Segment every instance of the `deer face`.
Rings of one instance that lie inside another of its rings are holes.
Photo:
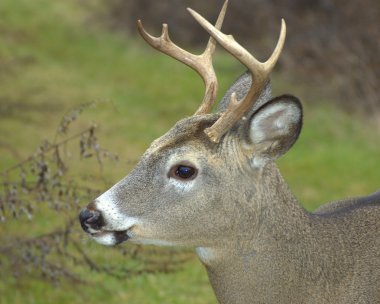
[[[196,245],[202,238],[200,231],[204,230],[216,234],[215,219],[224,214],[212,213],[217,209],[221,194],[218,190],[217,185],[224,182],[219,167],[223,167],[225,160],[217,157],[217,146],[211,143],[203,144],[207,140],[207,136],[203,133],[204,128],[215,121],[215,116],[194,117],[180,121],[166,134],[152,143],[151,147],[147,150],[136,167],[130,174],[93,202],[90,207],[101,214],[103,225],[100,230],[92,229],[90,224],[88,230],[98,242],[112,244],[128,239],[136,243],[153,244],[158,244]],[[204,223],[201,228],[198,223]]]
[[[212,36],[204,53],[198,57],[189,53],[174,45],[169,39],[166,25],[160,38],[155,38],[146,33],[139,22],[139,30],[146,41],[156,48],[189,65],[201,75],[206,85],[206,91],[204,100],[194,116],[181,120],[166,134],[152,143],[134,170],[126,177],[90,204],[80,214],[80,221],[84,230],[100,243],[107,245],[113,245],[128,240],[137,243],[163,245],[181,245],[203,247],[219,244],[237,233],[235,228],[247,212],[241,210],[254,210],[257,203],[257,187],[260,183],[260,176],[272,161],[284,153],[293,145],[299,134],[302,122],[302,108],[296,97],[287,96],[271,99],[268,87],[269,75],[281,51],[285,35],[285,25],[283,25],[279,42],[271,58],[266,63],[260,63],[229,36],[225,35],[219,31],[226,7],[225,3],[215,28],[195,12],[190,11],[197,20]],[[207,114],[215,100],[217,84],[211,61],[211,56],[215,48],[215,39],[249,68],[249,72],[233,85],[226,95],[217,114]],[[251,205],[242,206],[243,202],[247,202]]]
[[[178,122],[169,132],[152,143],[151,147],[147,150],[134,170],[126,177],[94,201],[81,214],[82,227],[99,243],[113,245],[128,240],[136,243],[162,245],[213,246],[235,234],[234,227],[242,220],[240,202],[250,200],[248,208],[255,210],[256,187],[260,182],[260,175],[267,165],[290,148],[298,136],[301,126],[302,110],[297,100],[287,95],[268,102],[237,128],[226,134],[219,143],[213,143],[203,131],[214,123],[219,115],[204,115],[191,117]]]

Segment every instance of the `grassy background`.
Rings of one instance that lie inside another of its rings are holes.
[[[95,2],[69,0],[63,1],[35,0],[1,0],[0,8],[0,171],[29,155],[43,139],[54,137],[57,125],[62,116],[73,107],[84,103],[96,101],[98,105],[87,110],[76,125],[77,131],[94,121],[99,125],[99,141],[110,150],[118,153],[121,159],[118,164],[108,163],[104,169],[107,186],[127,174],[131,167],[129,161],[137,159],[153,139],[161,135],[179,119],[193,112],[201,99],[203,91],[201,80],[191,71],[174,61],[153,51],[141,42],[108,30],[95,20],[94,11],[100,11],[103,7]],[[380,172],[378,168],[380,139],[373,123],[362,117],[350,115],[331,105],[328,99],[313,104],[306,99],[304,128],[299,140],[293,149],[279,161],[283,174],[296,195],[307,209],[313,209],[323,202],[373,192],[380,187]],[[100,274],[83,272],[82,276],[93,283],[85,285],[76,285],[64,283],[58,287],[30,278],[16,278],[0,273],[0,303],[80,303],[88,301],[95,303],[216,303],[203,268],[195,258],[180,271],[170,274],[145,275],[122,281]],[[32,222],[12,221],[0,225],[0,236],[47,231],[60,222],[52,214],[43,209]],[[216,57],[217,72],[221,85],[221,92],[225,91],[228,86],[244,69],[228,56],[222,53]],[[300,97],[312,96],[302,84],[287,83],[285,72],[274,76],[274,90],[279,93],[290,92]],[[101,257],[100,262],[118,259],[123,263],[129,263],[108,248],[88,242],[88,246]],[[81,179],[80,170],[94,171],[92,163],[85,165],[73,159],[78,166],[71,174]]]

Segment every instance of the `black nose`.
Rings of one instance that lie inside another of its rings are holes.
[[[102,217],[100,212],[96,210],[91,210],[86,208],[81,211],[79,215],[79,220],[82,227],[84,231],[89,232],[90,228],[94,230],[100,230],[103,225],[104,227],[104,222],[103,217]]]

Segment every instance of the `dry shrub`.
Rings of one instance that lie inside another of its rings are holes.
[[[175,271],[187,260],[192,257],[187,251],[165,250],[134,245],[115,247],[113,257],[119,255],[119,259],[125,259],[128,263],[121,263],[114,259],[105,265],[97,262],[95,246],[89,246],[90,240],[81,229],[77,217],[79,210],[104,190],[82,184],[79,178],[72,178],[69,174],[71,157],[74,153],[73,144],[78,147],[76,151],[81,161],[95,157],[100,167],[106,159],[117,160],[117,156],[101,147],[96,136],[96,127],[92,125],[75,134],[68,132],[70,126],[88,105],[83,105],[65,115],[57,128],[57,134],[52,142],[44,141],[37,150],[24,160],[7,169],[0,172],[0,241],[0,266],[4,277],[44,279],[58,285],[63,279],[78,282],[84,282],[80,274],[83,269],[102,273],[121,278],[128,278],[146,273]],[[42,219],[51,223],[51,227],[38,223]],[[92,183],[100,178],[91,176]],[[21,233],[27,227],[28,233]]]

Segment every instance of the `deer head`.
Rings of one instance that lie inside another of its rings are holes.
[[[86,207],[80,214],[80,219],[83,229],[90,234],[93,239],[105,245],[114,245],[127,240],[137,243],[163,245],[179,245],[201,247],[217,246],[236,236],[238,232],[242,233],[241,222],[254,221],[254,215],[262,207],[261,198],[266,195],[262,192],[263,176],[274,170],[273,161],[285,153],[294,144],[300,132],[302,123],[302,107],[297,99],[289,95],[271,98],[269,79],[270,73],[278,59],[285,40],[285,22],[282,21],[280,38],[272,55],[265,63],[260,62],[230,36],[223,34],[220,30],[227,6],[226,2],[214,27],[197,13],[190,9],[190,13],[211,36],[205,52],[199,56],[191,54],[175,45],[169,38],[167,25],[164,25],[162,35],[157,38],[147,34],[139,20],[138,28],[143,38],[153,47],[188,65],[200,74],[206,86],[203,102],[193,116],[178,121],[172,129],[152,143],[132,172]],[[248,71],[229,89],[215,113],[209,113],[216,99],[217,82],[212,62],[216,41],[247,67]]]

